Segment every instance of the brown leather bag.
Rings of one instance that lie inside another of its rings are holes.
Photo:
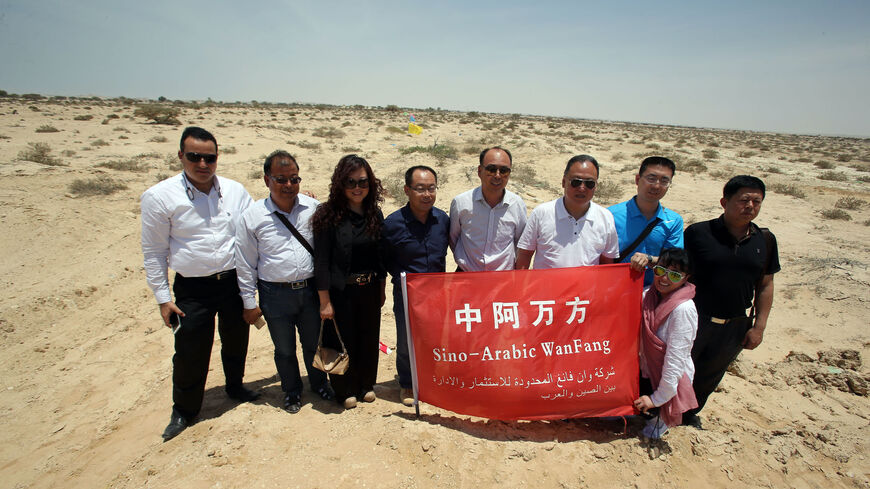
[[[332,321],[342,349],[340,352],[328,347],[323,346],[323,332],[325,320],[322,319],[318,343],[314,358],[312,362],[312,366],[324,372],[334,375],[340,375],[345,373],[349,367],[349,357],[336,323],[334,319]]]

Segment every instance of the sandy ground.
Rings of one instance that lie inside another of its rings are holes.
[[[347,412],[308,396],[300,414],[284,413],[267,330],[252,331],[245,381],[264,392],[259,402],[238,405],[225,397],[217,344],[200,421],[166,444],[159,437],[170,415],[172,336],[161,324],[144,275],[139,244],[138,196],[149,186],[171,174],[181,126],[156,125],[134,115],[130,100],[0,100],[0,286],[7,291],[0,300],[0,424],[0,487],[89,487],[519,487],[870,487],[870,404],[866,395],[870,371],[862,362],[870,352],[870,272],[870,144],[869,140],[799,136],[504,115],[424,111],[413,113],[425,130],[418,137],[404,133],[408,117],[398,110],[330,107],[182,107],[180,122],[212,129],[222,147],[218,173],[243,182],[256,199],[268,195],[259,173],[265,154],[282,147],[299,157],[304,187],[325,198],[329,174],[341,155],[354,151],[366,156],[387,188],[401,198],[399,173],[412,164],[431,164],[441,172],[438,207],[447,208],[453,196],[476,185],[477,151],[498,143],[515,153],[511,186],[531,208],[558,195],[562,166],[573,153],[592,153],[602,164],[601,178],[612,186],[610,199],[595,196],[600,203],[613,203],[634,195],[633,176],[643,155],[659,153],[674,155],[681,166],[664,204],[683,214],[687,224],[717,216],[721,186],[732,174],[753,173],[779,188],[769,192],[758,221],[778,235],[782,272],[776,275],[775,302],[765,340],[757,350],[742,354],[703,413],[704,429],[676,428],[666,435],[664,447],[647,447],[638,437],[641,421],[586,419],[552,422],[506,422],[464,417],[423,404],[420,419],[398,402],[393,356],[381,356],[377,401]],[[106,177],[127,187],[107,195],[86,196],[70,187],[76,180]],[[29,161],[19,155],[35,142],[47,143],[63,167]],[[390,345],[396,341],[390,299],[383,310],[382,339]],[[439,158],[427,152],[401,153],[415,146],[430,148],[437,142],[439,151],[454,150],[455,157]],[[845,210],[851,221],[830,218],[838,201]],[[389,214],[405,201],[389,197],[383,208]],[[51,126],[58,132],[39,132],[41,126]]]

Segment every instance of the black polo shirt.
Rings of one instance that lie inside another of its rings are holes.
[[[684,236],[685,246],[690,258],[695,272],[689,280],[697,286],[694,301],[700,314],[720,318],[732,318],[746,315],[746,310],[752,306],[756,286],[763,275],[777,273],[780,269],[776,240],[773,236],[772,255],[765,271],[764,267],[767,251],[767,243],[760,230],[754,223],[750,223],[750,235],[738,241],[729,233],[722,217],[716,219],[690,225],[685,231]]]

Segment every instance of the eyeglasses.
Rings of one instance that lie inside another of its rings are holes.
[[[187,152],[183,155],[189,162],[197,163],[204,159],[207,164],[212,164],[216,162],[217,158],[217,154],[207,154],[192,152]]]
[[[570,180],[571,187],[577,188],[581,186],[581,185],[585,185],[587,189],[591,190],[596,187],[596,181],[591,179],[574,178]]]
[[[288,183],[288,182],[295,185],[301,182],[302,178],[298,176],[289,177],[289,178],[282,176],[275,177],[270,175],[269,178],[274,182],[279,185],[284,185]]]
[[[413,191],[419,194],[429,193],[432,194],[436,193],[437,189],[436,185],[425,186],[420,186],[410,187]]]
[[[672,183],[669,177],[657,177],[651,174],[646,175],[642,178],[649,184],[653,185],[657,183],[664,187],[668,187]]]
[[[484,167],[485,171],[490,175],[494,175],[498,173],[502,175],[509,175],[511,172],[511,167],[505,166],[500,166],[491,164]]]
[[[660,277],[666,274],[668,278],[672,283],[676,283],[680,282],[683,278],[684,274],[679,272],[662,267],[663,266],[658,266],[653,267],[654,275]]]
[[[369,179],[364,177],[359,179],[347,178],[343,184],[345,189],[353,189],[357,187],[365,189],[369,187]]]

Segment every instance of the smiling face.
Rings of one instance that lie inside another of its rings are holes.
[[[673,177],[673,171],[665,165],[649,165],[644,170],[643,174],[636,175],[637,195],[637,199],[645,202],[656,203],[663,198],[666,194]]]
[[[368,176],[364,167],[361,167],[350,173],[348,178],[343,184],[345,195],[348,201],[348,204],[351,209],[358,210],[362,210],[362,204],[369,192],[368,183]],[[366,183],[366,187],[364,188],[357,184],[362,180]],[[349,188],[351,182],[354,182],[353,188]]]
[[[270,171],[271,175],[265,175],[264,180],[266,185],[270,191],[270,195],[273,201],[281,210],[288,211],[294,204],[299,191],[300,186],[300,182],[293,183],[299,176],[299,170],[297,165],[290,160],[285,159],[281,160],[276,159],[272,163]]]
[[[655,271],[653,285],[662,297],[666,297],[683,286],[687,281],[690,275],[685,271],[671,263],[664,262],[655,267],[656,268],[662,267],[667,270],[659,277],[660,269]],[[670,276],[674,274],[668,272],[676,272],[682,274],[682,278],[677,282],[673,282]]]
[[[196,153],[200,155],[212,155],[217,156],[217,148],[213,141],[198,140],[189,135],[184,141],[183,148],[178,152],[178,156],[182,163],[184,173],[191,184],[204,193],[208,193],[213,186],[213,180],[215,175],[217,164],[216,160],[212,163],[206,162],[205,158],[201,158],[197,161],[192,161],[187,158],[187,153]]]
[[[409,200],[409,205],[412,211],[416,214],[427,214],[433,206],[436,200],[436,190],[437,186],[436,177],[428,170],[418,169],[413,172],[411,186],[405,186],[404,191]]]
[[[509,179],[512,166],[511,160],[505,151],[498,149],[490,149],[485,155],[482,163],[478,168],[478,175],[481,181],[482,190],[487,194],[501,192],[505,189]]]
[[[762,190],[748,187],[742,187],[733,195],[729,198],[723,198],[719,201],[724,210],[724,218],[727,224],[731,226],[740,227],[746,226],[758,216],[764,198]]]

